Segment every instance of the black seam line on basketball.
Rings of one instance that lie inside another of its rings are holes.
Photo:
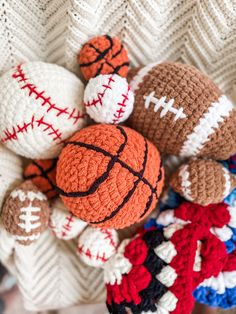
[[[116,75],[123,66],[127,66],[127,67],[129,66],[129,62],[128,61],[123,63],[124,64],[118,65],[115,67],[108,61],[106,59],[105,63],[110,66],[113,70],[113,74],[116,73]]]
[[[116,154],[117,155],[112,155],[112,157],[107,166],[106,170],[101,176],[96,179],[87,191],[67,192],[63,191],[61,188],[57,187],[56,188],[57,191],[60,195],[68,197],[82,197],[90,195],[96,192],[96,191],[103,182],[107,179],[109,175],[119,156],[124,149],[126,145],[128,139],[127,135],[122,127],[118,126],[115,128],[119,129],[120,132],[124,138],[124,141],[120,146]]]
[[[115,156],[110,153],[106,151],[99,147],[89,144],[81,142],[66,142],[65,145],[75,145],[89,149],[97,152],[102,154],[107,157],[113,158]],[[130,171],[130,173],[137,177],[140,177],[139,174],[140,173],[133,170],[133,169],[124,162],[118,158],[117,158],[116,162],[118,163],[124,168]],[[157,197],[156,190],[157,189],[153,187],[148,180],[144,177],[140,180],[142,180],[142,182],[148,186],[152,192],[153,193],[155,193]]]
[[[54,159],[51,166],[47,169],[46,170],[41,167],[36,161],[32,161],[32,164],[36,166],[41,172],[40,174],[23,175],[23,178],[29,180],[34,179],[34,178],[42,176],[43,177],[49,179],[47,175],[49,173],[56,167],[58,159]]]
[[[121,46],[119,50],[113,55],[112,55],[111,59],[113,59],[122,52],[122,51],[124,47],[121,43]]]
[[[146,168],[148,152],[148,145],[146,139],[145,140],[145,149],[143,162],[141,171],[139,173],[140,177],[136,178],[138,179],[134,182],[133,188],[127,193],[122,202],[110,215],[99,221],[91,221],[88,223],[94,224],[98,224],[106,222],[106,221],[111,219],[119,213],[119,212],[125,205],[130,199],[134,193],[139,183],[140,183]]]
[[[108,53],[112,48],[113,47],[113,43],[112,38],[108,35],[106,35],[107,40],[108,38],[109,44],[110,44],[108,48],[107,48],[102,52],[96,48],[93,44],[89,44],[90,47],[94,49],[95,49],[96,52],[99,53],[97,57],[96,56],[95,60],[91,61],[92,62],[84,63],[80,64],[80,67],[86,67],[91,65],[103,59]]]
[[[41,171],[41,176],[47,179],[49,183],[52,187],[52,188],[56,189],[56,187],[49,177],[48,176],[46,171],[38,164],[34,161],[32,163],[36,166],[37,166],[40,171]],[[29,179],[28,176],[27,179]]]

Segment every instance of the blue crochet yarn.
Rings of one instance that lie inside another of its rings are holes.
[[[162,211],[166,210],[167,209],[172,209],[176,208],[183,202],[183,198],[177,193],[173,190],[174,189],[169,188],[161,199],[159,203],[160,209]]]

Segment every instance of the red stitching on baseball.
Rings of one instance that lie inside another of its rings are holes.
[[[125,112],[126,111],[122,108],[124,108],[128,105],[126,103],[129,99],[128,95],[130,90],[131,89],[129,85],[128,84],[128,88],[126,94],[122,94],[123,100],[121,103],[117,103],[117,104],[120,108],[116,110],[116,112],[112,115],[114,116],[113,121],[114,124],[118,123],[119,121],[123,116]]]
[[[19,125],[13,126],[11,131],[7,128],[2,132],[5,134],[5,138],[2,138],[0,141],[4,143],[8,141],[17,140],[18,138],[18,134],[23,133],[27,133],[29,129],[33,129],[36,127],[44,126],[43,132],[49,131],[50,132],[46,134],[53,137],[53,141],[60,140],[60,144],[62,142],[61,137],[62,134],[59,129],[55,129],[52,124],[46,122],[44,116],[38,119],[36,119],[34,115],[33,115],[30,122],[26,123],[24,121],[23,125]]]
[[[117,247],[117,245],[114,241],[112,235],[112,233],[106,229],[101,229],[102,232],[105,233],[106,236],[105,239],[109,239],[110,243],[111,246],[116,249]]]
[[[103,84],[104,90],[102,92],[98,93],[97,98],[98,99],[93,99],[90,103],[90,101],[84,103],[85,108],[86,107],[95,106],[99,103],[102,107],[102,99],[104,96],[107,90],[110,89],[110,90],[112,89],[111,84],[111,82],[115,82],[114,78],[113,80],[113,75],[112,75],[110,76],[109,76],[108,80],[108,84]]]
[[[67,220],[67,223],[62,226],[62,236],[64,237],[68,235],[71,230],[72,226],[71,224],[74,222],[74,216],[72,213],[64,219]]]
[[[58,107],[56,104],[52,103],[50,95],[48,98],[45,94],[45,91],[38,91],[36,86],[28,81],[29,80],[23,70],[22,65],[23,64],[21,64],[16,67],[15,68],[15,73],[12,74],[12,78],[16,79],[18,83],[26,83],[20,88],[23,89],[27,89],[29,93],[29,97],[34,96],[34,97],[37,101],[38,99],[42,101],[41,105],[42,107],[46,106],[48,107],[46,112],[48,113],[52,110],[57,112],[56,116],[66,115],[68,120],[73,119],[73,124],[76,124],[79,119],[85,117],[85,114],[81,114],[79,110],[75,108],[73,110],[69,111],[68,112],[68,107],[62,108]]]
[[[89,249],[89,248],[85,250],[82,249],[84,249],[84,245],[78,246],[78,251],[81,255],[85,255],[86,256],[90,259],[102,260],[100,261],[105,262],[109,259],[107,258],[106,257],[104,251],[102,255],[102,256],[97,253],[97,255],[93,255]]]

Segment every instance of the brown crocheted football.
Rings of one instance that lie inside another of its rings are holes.
[[[192,66],[179,63],[166,62],[159,64],[151,64],[143,68],[132,70],[129,74],[129,79],[131,87],[135,94],[135,101],[134,110],[129,120],[129,125],[134,129],[140,132],[155,144],[162,153],[171,154],[189,157],[192,156],[202,156],[219,160],[226,159],[236,151],[236,112],[231,102],[208,77]]]

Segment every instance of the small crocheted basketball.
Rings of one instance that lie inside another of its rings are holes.
[[[33,159],[48,159],[56,157],[59,153],[65,140],[75,132],[85,125],[85,117],[83,103],[83,98],[84,88],[82,83],[76,76],[65,69],[57,65],[40,62],[29,62],[17,66],[5,73],[0,79],[0,141],[10,149],[20,155]]]
[[[130,128],[112,125],[104,125],[94,125],[81,130],[65,143],[65,147],[59,157],[57,168],[57,189],[66,207],[76,216],[96,227],[116,228],[123,228],[143,219],[154,209],[162,189],[164,177],[164,172],[161,162],[160,155],[158,151],[151,142],[147,141],[143,136]]]
[[[128,83],[126,79],[114,74],[110,75],[100,75],[95,78],[91,79],[88,83],[85,89],[84,98],[84,103],[87,114],[95,121],[99,123],[111,123],[116,124],[125,121],[130,115],[133,109],[134,100],[134,96]]]
[[[65,240],[69,240],[74,238],[78,236],[87,225],[87,223],[83,221],[76,217],[65,208],[65,206],[62,201],[58,198],[52,204],[52,211],[50,216],[49,225],[50,228],[57,238]]]
[[[141,69],[131,70],[129,77],[131,87],[135,95],[135,100],[134,109],[129,121],[129,125],[136,130],[140,132],[155,144],[162,153],[184,156],[188,157],[193,156],[198,156],[211,158],[217,160],[224,160],[230,157],[236,150],[236,110],[231,102],[208,77],[192,66],[184,64],[178,63],[165,62],[160,64],[151,64]]]
[[[116,253],[117,246],[119,241],[118,237],[118,233],[113,229],[104,229],[88,227],[81,235],[78,240],[77,253],[83,262],[88,265],[95,267],[100,267],[104,265],[104,263],[108,261],[110,257]]]
[[[57,159],[49,159],[47,160],[35,160],[32,162],[25,168],[24,173],[24,178],[27,180],[31,180],[35,186],[37,186],[40,191],[44,193],[47,197],[49,199],[53,198],[53,197],[57,196],[57,193],[54,187],[55,187],[56,183],[56,169]]]
[[[227,197],[236,186],[236,176],[230,173],[222,164],[212,160],[194,159],[186,163],[181,166],[172,176],[170,180],[170,186],[178,193],[186,199],[192,202],[204,205],[212,204],[222,202],[225,197]]]
[[[48,202],[46,196],[38,190],[38,188],[30,181],[26,181],[11,192],[4,205],[1,214],[1,218],[3,225],[8,232],[13,235],[16,240],[23,245],[28,245],[37,240],[40,236],[43,231],[47,228],[49,219],[50,210]]]
[[[127,76],[129,64],[129,59],[126,50],[123,45],[118,38],[113,38],[108,35],[105,35],[92,38],[84,45],[79,54],[78,58],[78,62],[80,66],[81,71],[85,79],[88,80],[100,74],[111,74],[116,73],[123,77]]]
[[[19,185],[22,179],[23,169],[23,163],[20,157],[15,155],[15,154],[2,145],[0,143],[0,210],[1,212],[2,205],[4,201],[4,200],[10,191],[18,185]]]

